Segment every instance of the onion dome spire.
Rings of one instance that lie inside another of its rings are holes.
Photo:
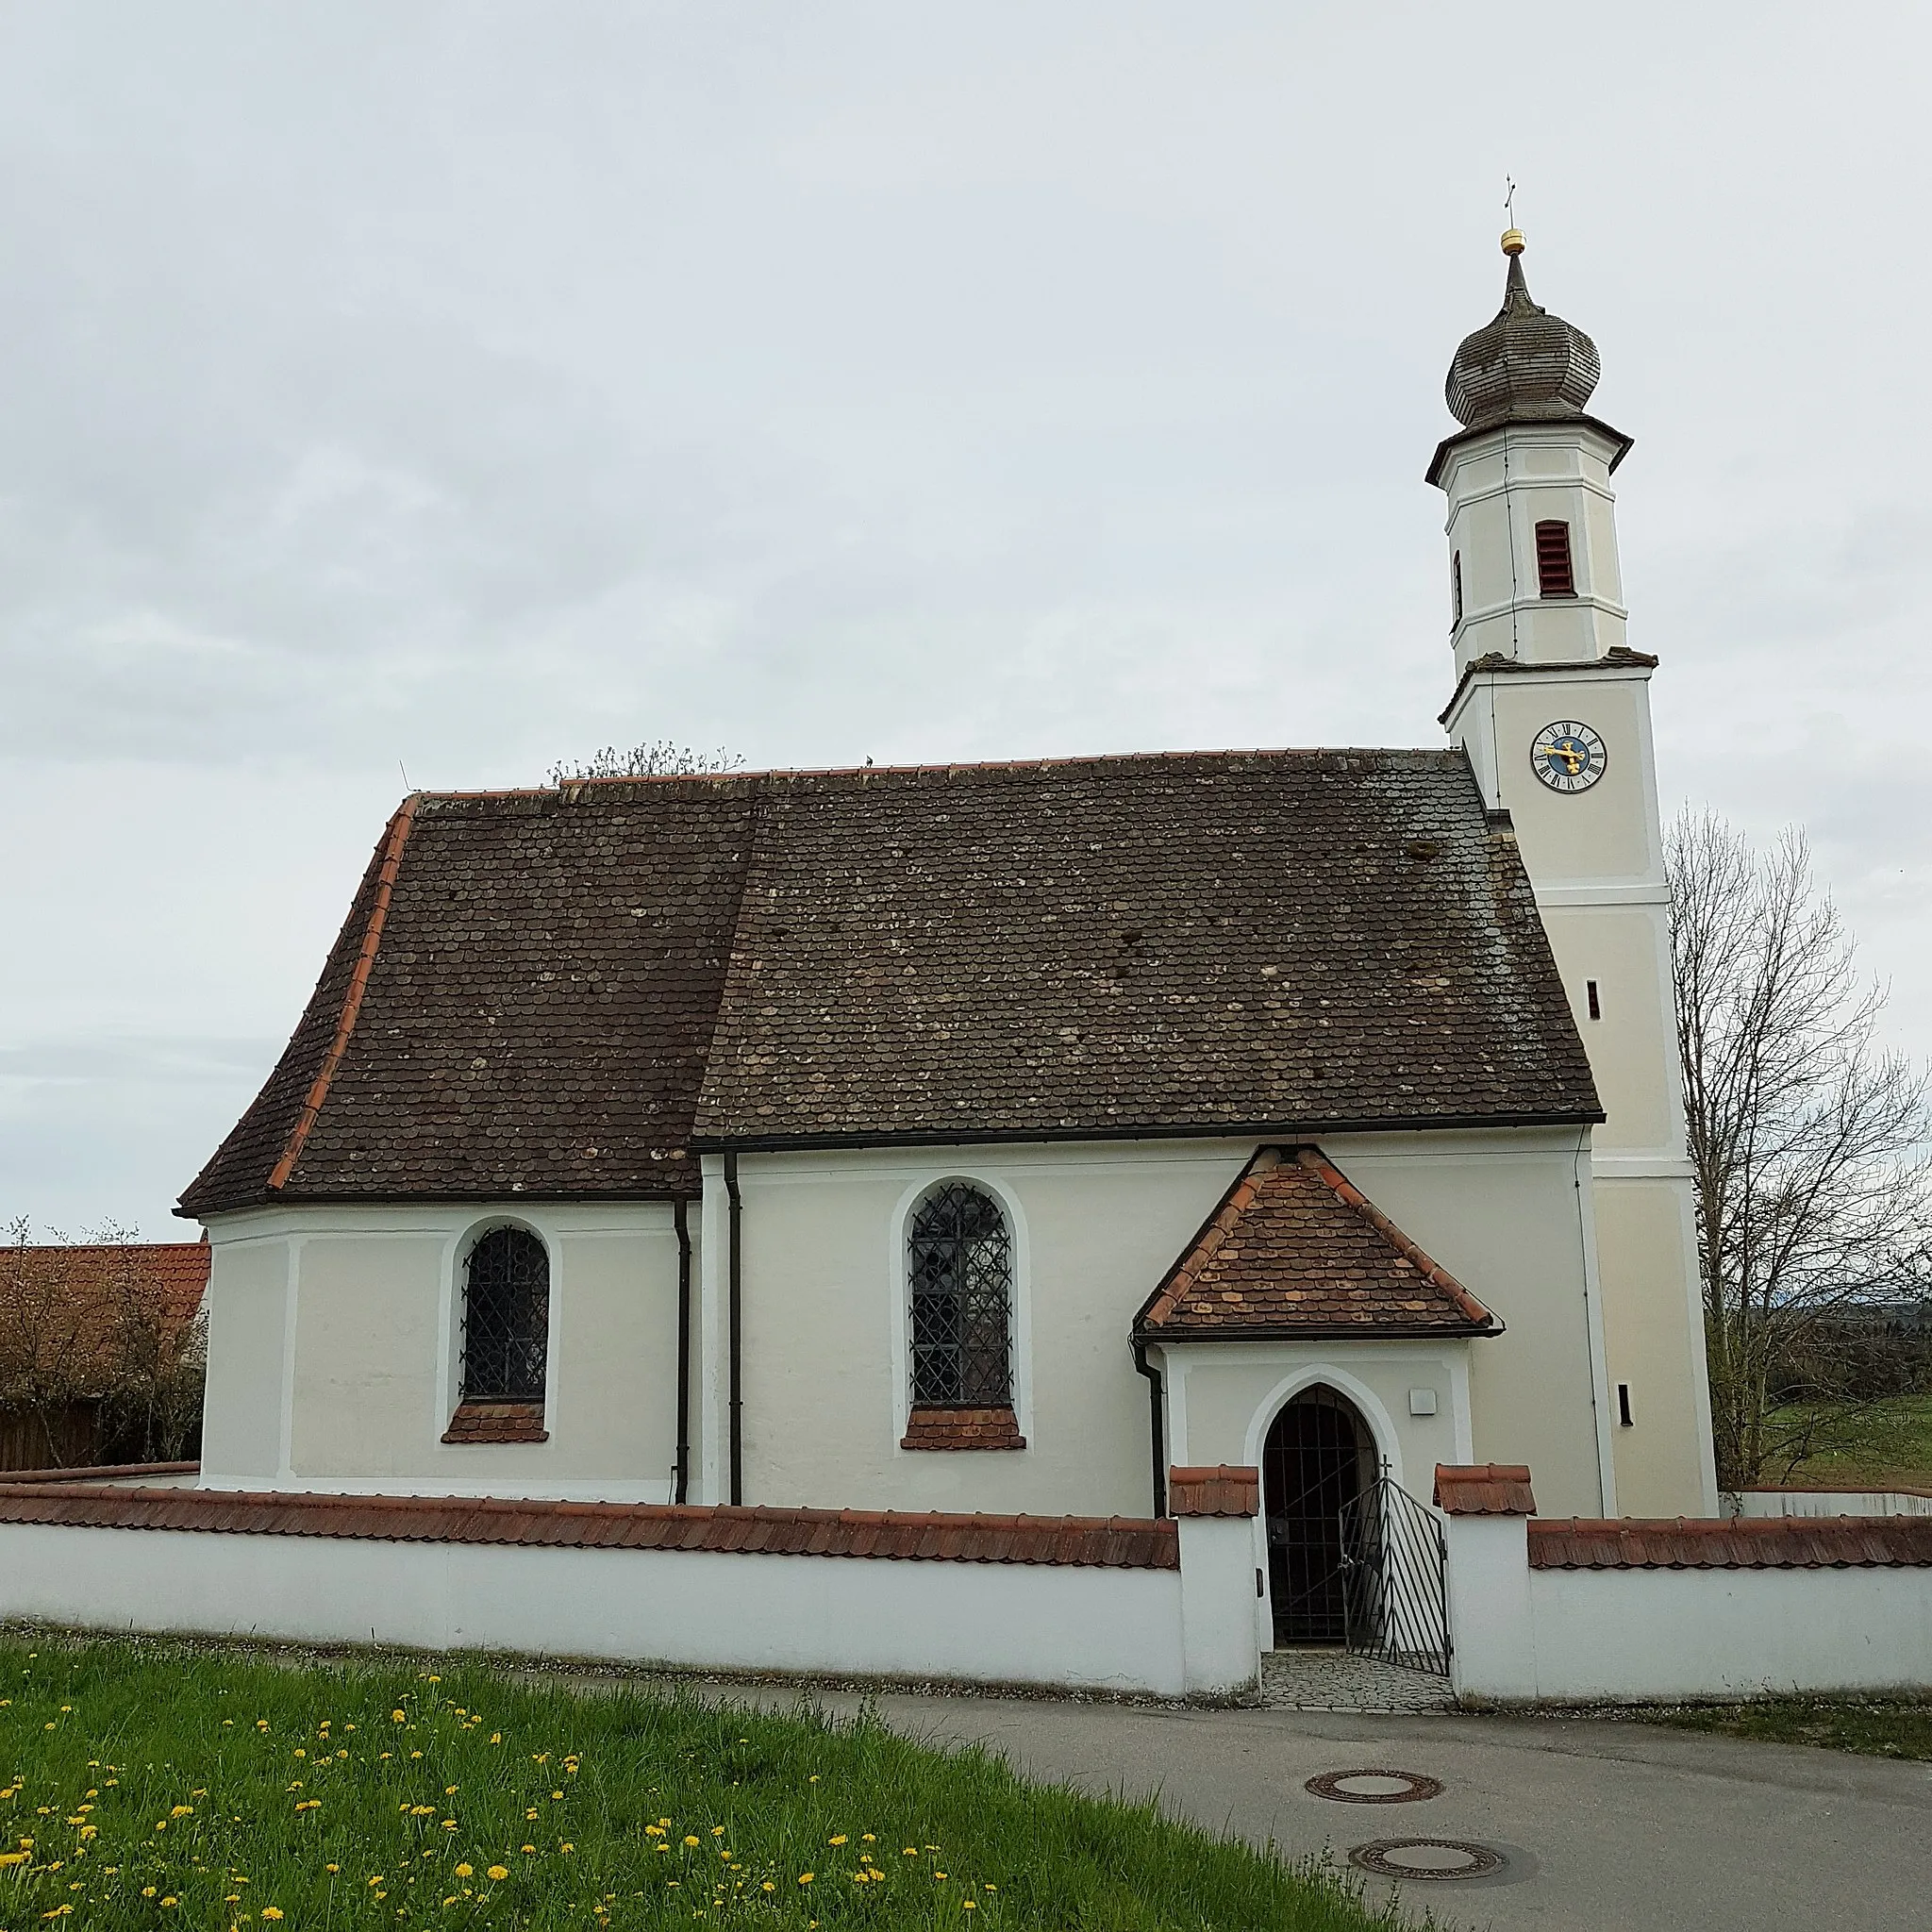
[[[1536,304],[1530,297],[1522,265],[1524,237],[1513,226],[1502,236],[1502,247],[1509,261],[1503,304],[1493,320],[1463,340],[1457,352],[1444,383],[1448,408],[1468,431],[1480,431],[1509,423],[1544,422],[1580,418],[1601,375],[1596,346],[1586,333]]]

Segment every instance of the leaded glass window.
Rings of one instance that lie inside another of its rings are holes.
[[[913,1215],[908,1239],[912,1401],[918,1406],[1004,1407],[1011,1402],[1011,1240],[1005,1215],[992,1197],[966,1182],[945,1182],[924,1199]]]
[[[547,1252],[539,1238],[519,1227],[499,1227],[480,1237],[469,1254],[464,1306],[463,1357],[463,1399],[467,1401],[514,1401],[541,1403],[544,1397],[547,1342],[549,1282]]]

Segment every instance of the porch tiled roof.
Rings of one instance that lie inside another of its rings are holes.
[[[1486,1307],[1396,1227],[1316,1147],[1261,1148],[1136,1318],[1136,1334],[1169,1341],[1285,1337],[1463,1336],[1495,1333],[1501,1325]]]
[[[0,1484],[0,1523],[380,1541],[789,1555],[1131,1569],[1178,1569],[1178,1545],[1173,1522],[1143,1520],[506,1500],[102,1488],[79,1483]]]
[[[1491,820],[1460,752],[1378,750],[1182,754],[991,765],[595,781],[499,795],[419,794],[391,821],[290,1045],[253,1105],[181,1200],[197,1216],[270,1200],[675,1195],[696,1189],[694,1148],[1213,1133],[1258,1139],[1362,1126],[1532,1124],[1601,1118],[1589,1068],[1512,836]]]

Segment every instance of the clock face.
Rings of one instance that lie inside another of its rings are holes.
[[[1568,794],[1587,791],[1600,779],[1606,768],[1607,755],[1602,738],[1587,724],[1573,720],[1551,723],[1537,734],[1531,749],[1531,762],[1539,780],[1553,790]]]

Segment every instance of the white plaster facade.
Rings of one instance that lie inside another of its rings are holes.
[[[1143,1517],[1152,1507],[1154,1459],[1148,1391],[1127,1346],[1132,1317],[1253,1154],[1249,1141],[1182,1141],[749,1156],[740,1161],[742,1500],[755,1505]],[[206,1487],[670,1501],[675,1451],[677,1242],[667,1206],[521,1204],[257,1209],[214,1220]],[[1546,1129],[1331,1138],[1326,1150],[1365,1193],[1504,1320],[1503,1335],[1474,1341],[1223,1342],[1153,1350],[1166,1385],[1165,1455],[1173,1463],[1254,1463],[1273,1416],[1299,1389],[1323,1381],[1357,1403],[1392,1475],[1424,1496],[1437,1461],[1528,1460],[1558,1511],[1593,1515],[1610,1507],[1602,1367],[1578,1170],[1583,1136]],[[1014,1235],[1014,1391],[1023,1451],[908,1451],[907,1216],[935,1182],[969,1178],[1001,1202]],[[456,1406],[460,1259],[476,1234],[511,1220],[540,1236],[552,1257],[546,1443],[482,1445],[441,1441]],[[693,1233],[692,1503],[728,1501],[728,1200],[714,1158]]]
[[[1607,1117],[1592,1133],[1589,1165],[1618,1506],[1628,1515],[1711,1515],[1717,1512],[1692,1191],[1674,1020],[1668,900],[1648,693],[1651,661],[1628,652],[1609,471],[1628,445],[1600,425],[1585,420],[1502,426],[1449,444],[1433,472],[1448,499],[1446,531],[1463,598],[1452,632],[1457,687],[1443,724],[1467,751],[1488,806],[1508,813]],[[1603,776],[1588,791],[1562,794],[1539,782],[1529,752],[1539,731],[1555,721],[1574,719],[1593,728],[1607,748]],[[1544,519],[1568,525],[1575,596],[1539,596],[1534,527]]]

